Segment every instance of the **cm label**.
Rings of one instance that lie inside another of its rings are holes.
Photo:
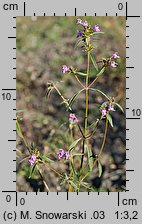
[[[6,10],[13,11],[18,10],[18,4],[9,4],[7,3],[3,5],[3,9]]]

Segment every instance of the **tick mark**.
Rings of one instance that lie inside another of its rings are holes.
[[[75,17],[77,15],[76,11],[76,7],[75,10]]]

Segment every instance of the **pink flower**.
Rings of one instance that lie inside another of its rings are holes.
[[[113,105],[111,103],[108,108],[108,111],[115,111]]]
[[[118,52],[114,52],[111,57],[112,58],[117,59],[115,58],[120,58],[120,55],[119,57]]]
[[[82,21],[79,17],[76,22],[77,24],[81,24],[81,26],[83,22]]]
[[[85,21],[81,24],[86,28],[89,26],[89,25],[87,21]]]
[[[101,110],[102,116],[106,116],[107,112],[105,108],[101,108],[103,109]]]
[[[66,160],[67,160],[71,157],[70,156],[69,152],[66,152],[65,155]]]
[[[69,68],[68,69],[67,65],[63,65],[62,68],[62,72],[64,73],[68,72]]]
[[[65,152],[65,150],[63,149],[59,149],[58,155],[58,159],[62,159],[63,157],[67,160],[68,160],[70,156],[69,152]]]
[[[75,114],[70,114],[69,116],[69,120],[71,124],[75,124],[79,122],[79,121]]]
[[[117,67],[118,64],[114,61],[110,61],[112,62],[109,62],[109,66],[114,68]]]
[[[59,149],[58,155],[58,159],[60,159],[64,156],[65,152],[64,149]]]
[[[31,164],[32,166],[35,162],[36,160],[36,155],[34,154],[32,154],[29,159],[30,166]]]
[[[99,32],[100,32],[100,28],[99,25],[96,25],[93,27],[94,31]]]

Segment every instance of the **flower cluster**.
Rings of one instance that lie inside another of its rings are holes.
[[[106,59],[107,58],[103,58],[102,60],[104,68],[105,67],[109,67],[107,66],[114,68],[118,66],[118,64],[115,59],[120,58],[120,55],[119,57],[118,52],[114,52],[110,57]]]
[[[33,153],[32,153],[29,159],[29,162],[31,166],[35,163],[36,159],[36,155]]]
[[[68,69],[67,65],[63,65],[62,68],[62,72],[65,73],[69,71],[69,67]]]
[[[90,50],[94,48],[93,47],[91,44],[91,36],[95,35],[98,32],[100,32],[100,28],[98,24],[94,25],[92,29],[91,27],[87,21],[85,20],[86,21],[82,21],[79,17],[76,22],[77,24],[82,26],[83,29],[81,30],[77,30],[77,38],[81,37],[80,40],[85,43],[85,46],[90,48],[86,48],[86,50]]]
[[[91,28],[89,24],[85,19],[84,23],[80,18],[78,18],[76,23],[79,25],[82,25],[85,29],[88,28],[90,29]],[[100,32],[100,28],[98,24],[96,24],[95,26],[94,24],[93,30],[96,32]],[[83,33],[81,31],[78,32]]]
[[[77,118],[75,114],[70,114],[69,117],[69,122],[72,124],[77,124],[79,121],[79,119]]]
[[[101,105],[100,109],[102,116],[106,116],[108,112],[112,111],[116,111],[114,110],[114,106],[112,102],[105,102]]]
[[[67,161],[70,157],[70,156],[69,152],[65,152],[65,150],[63,149],[59,149],[58,155],[58,159],[59,159],[65,158]]]
[[[76,73],[76,69],[71,66],[70,67],[66,65],[62,65],[62,71],[64,74],[67,73],[71,73],[75,74]]]

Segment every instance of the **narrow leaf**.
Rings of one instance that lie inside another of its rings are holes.
[[[69,151],[72,151],[73,149],[78,143],[81,139],[80,137],[79,139],[75,140],[69,147]]]
[[[78,46],[82,41],[82,39],[80,39],[76,42],[75,47],[76,49]]]
[[[92,171],[93,167],[93,159],[91,146],[89,144],[88,149],[88,160],[90,171]]]
[[[81,186],[82,186],[90,190],[91,188],[90,184],[89,184],[86,182],[81,182]]]
[[[124,111],[122,107],[121,108],[120,104],[116,103],[115,104],[124,114]]]
[[[75,76],[76,74],[82,76],[86,76],[87,74],[80,72],[75,72]]]
[[[99,160],[98,161],[98,177],[101,177],[102,173],[102,166]]]
[[[19,164],[28,159],[29,157],[30,156],[26,156],[26,157],[22,159],[19,163]]]
[[[70,162],[70,165],[73,176],[77,176],[77,174],[74,168],[74,166],[72,162]]]
[[[110,99],[105,93],[98,89],[90,88],[89,87],[90,90],[99,92],[100,93],[106,98],[110,101]]]
[[[53,162],[54,162],[54,161],[50,159],[45,155],[44,155],[40,157],[42,158],[41,159],[50,163]]]
[[[72,153],[72,156],[81,156],[85,154],[82,153]]]
[[[90,53],[90,57],[95,69],[98,71],[98,66],[96,62],[95,57],[91,54]]]
[[[46,93],[46,98],[48,99],[49,98],[51,93],[53,89],[54,88],[49,88]]]
[[[105,67],[101,69],[97,75],[97,77],[98,77],[104,73],[105,69]]]
[[[71,186],[75,189],[76,192],[78,189],[78,188],[76,184],[74,184],[74,182],[70,180],[67,182],[72,185]]]
[[[92,128],[97,125],[95,124],[98,124],[98,118],[97,120],[87,127],[88,128]]]
[[[111,126],[113,127],[113,123],[112,118],[110,115],[111,114],[107,114],[106,116]]]
[[[103,32],[93,32],[92,34],[94,35],[103,34],[105,33]]]
[[[72,97],[71,98],[69,102],[69,107],[70,107],[78,96],[83,90],[84,92],[84,89],[82,89],[78,92]]]
[[[31,170],[29,178],[31,178],[34,172],[36,167],[36,162],[31,168]]]
[[[19,136],[19,137],[23,139],[23,135],[19,124],[18,120],[16,120],[16,131]]]

